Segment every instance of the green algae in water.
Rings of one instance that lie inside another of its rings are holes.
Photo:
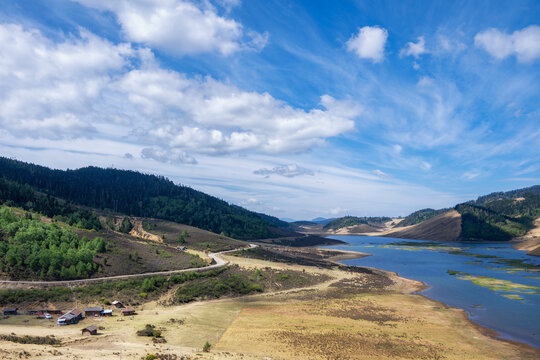
[[[461,250],[452,250],[454,251],[449,251],[448,254],[455,255],[459,255],[477,258],[494,259],[499,259],[499,257],[492,255],[476,254],[472,253],[468,253]]]
[[[501,296],[505,297],[510,299],[523,301],[525,299],[519,295],[515,294],[502,294]]]
[[[472,275],[458,271],[454,270],[447,270],[447,273],[458,278],[458,279],[471,281],[474,284],[480,286],[485,287],[493,291],[512,292],[522,293],[529,294],[540,294],[540,287],[536,286],[515,283],[511,281],[484,276],[478,276]]]

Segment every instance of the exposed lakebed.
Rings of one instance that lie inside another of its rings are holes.
[[[329,248],[367,253],[373,255],[363,258],[340,261],[345,265],[367,266],[395,272],[404,277],[425,282],[430,287],[421,293],[425,296],[453,307],[465,309],[472,320],[482,325],[495,330],[504,338],[524,342],[540,348],[540,258],[527,255],[523,252],[511,248],[511,243],[444,243],[379,237],[357,236],[331,236],[331,238],[346,241],[348,245],[329,246]]]

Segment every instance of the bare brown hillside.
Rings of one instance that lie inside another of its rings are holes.
[[[456,210],[452,210],[415,225],[410,226],[394,231],[390,231],[380,235],[380,236],[401,238],[423,240],[446,241],[455,241],[459,238],[461,231],[461,216]]]
[[[528,251],[528,255],[540,256],[540,217],[534,221],[534,228],[529,231],[526,235],[522,237],[520,242],[513,246],[513,248],[520,250]]]

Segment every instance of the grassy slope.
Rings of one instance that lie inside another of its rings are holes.
[[[145,230],[160,237],[164,243],[175,247],[180,245],[195,250],[216,252],[244,247],[248,244],[242,241],[236,240],[226,236],[217,234],[201,229],[168,221],[153,219],[142,219],[145,226]],[[185,230],[188,234],[185,238],[185,242],[181,244],[178,242],[179,237]]]

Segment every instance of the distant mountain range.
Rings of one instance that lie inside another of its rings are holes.
[[[534,220],[540,217],[540,185],[504,192],[497,192],[457,205],[453,208],[437,209],[424,209],[413,212],[390,229],[380,229],[381,236],[427,240],[456,241],[506,241],[523,236],[534,227]],[[348,216],[336,219],[323,228],[330,230],[337,231],[342,228],[369,223],[369,218],[360,218]]]

